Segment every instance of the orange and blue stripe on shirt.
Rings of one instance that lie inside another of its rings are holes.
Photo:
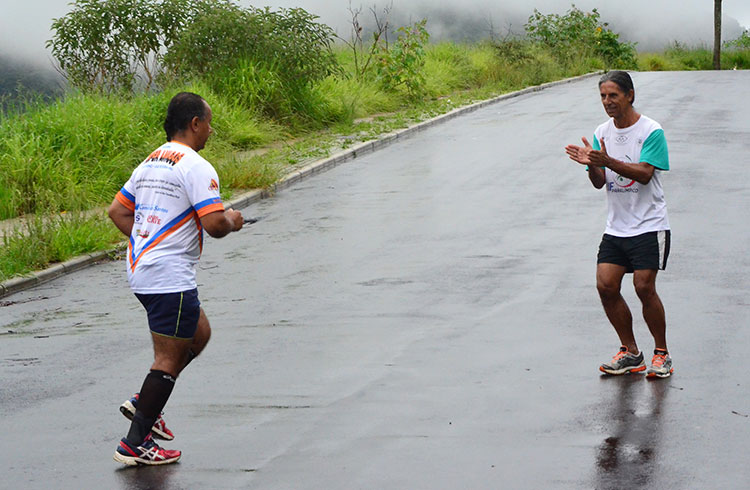
[[[135,196],[130,193],[123,187],[115,196],[116,200],[124,206],[131,211],[135,211]]]
[[[213,212],[224,211],[224,207],[220,197],[215,197],[200,202],[193,206],[196,212],[195,217],[196,224],[199,231],[199,246],[200,252],[202,255],[203,241],[203,230],[200,218]]]
[[[195,215],[195,210],[191,207],[166,224],[145,243],[140,252],[136,254],[133,237],[130,237],[130,256],[131,270],[134,271],[140,258],[147,252],[155,247],[166,238],[177,230]]]
[[[192,218],[195,220],[197,229],[199,234],[199,243],[201,254],[203,243],[203,229],[199,218],[215,211],[223,211],[224,207],[220,197],[215,197],[203,201],[188,209],[166,224],[146,242],[139,252],[136,253],[135,246],[135,241],[132,235],[129,239],[128,256],[131,269],[134,271],[140,258],[147,252],[155,247],[170,235],[175,232],[188,221]],[[135,211],[135,198],[123,188],[115,198],[129,209]]]
[[[224,211],[224,207],[220,197],[216,197],[207,199],[194,205],[193,208],[195,210],[199,217],[202,217],[213,212],[220,211]]]

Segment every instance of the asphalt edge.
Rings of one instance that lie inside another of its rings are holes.
[[[445,113],[400,130],[385,134],[376,140],[363,142],[323,159],[318,160],[288,174],[266,189],[259,189],[248,192],[225,202],[225,207],[241,209],[273,195],[279,191],[290,187],[296,183],[307,178],[390,145],[401,139],[457,117],[505,100],[540,91],[553,86],[570,83],[599,75],[603,72],[593,72],[587,74],[528,87],[524,89],[495,97],[454,109]],[[124,249],[124,243],[109,250],[82,255],[61,263],[55,264],[44,270],[34,272],[28,275],[7,280],[0,283],[0,298],[28,289],[53,280],[63,275],[80,270],[91,265],[108,259],[113,254]]]

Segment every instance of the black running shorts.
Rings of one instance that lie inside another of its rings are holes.
[[[193,338],[197,329],[198,321],[200,314],[200,303],[197,289],[175,293],[155,294],[135,294],[146,310],[150,330],[156,334],[169,337],[185,339]]]
[[[624,266],[627,272],[646,269],[657,270],[665,270],[670,249],[671,230],[665,230],[646,233],[631,237],[620,237],[604,234],[599,247],[597,263],[609,263]]]

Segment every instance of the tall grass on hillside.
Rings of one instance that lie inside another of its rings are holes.
[[[713,70],[713,50],[705,45],[689,46],[675,41],[662,52],[652,53],[638,53],[638,66],[639,70],[658,71],[708,70]],[[726,46],[721,53],[721,69],[750,69],[750,48]]]
[[[50,105],[34,104],[22,113],[6,115],[0,122],[0,206],[0,220],[27,214],[85,210],[106,204],[130,175],[133,169],[157,146],[165,141],[162,125],[169,99],[179,90],[173,89],[155,94],[143,94],[130,98],[96,94],[72,94]],[[205,86],[192,86],[185,89],[200,92],[214,108],[216,136],[209,144],[216,143],[211,151],[215,157],[221,157],[237,148],[256,147],[278,136],[278,132],[273,126],[248,114],[247,110],[213,93]]]
[[[728,51],[722,54],[722,67],[726,69],[750,69],[750,49],[745,49],[741,50],[736,50]]]
[[[405,102],[398,94],[385,93],[374,80],[359,80],[353,77],[329,77],[318,84],[317,88],[323,94],[332,110],[341,116],[334,126],[349,128],[354,120],[381,113],[389,113],[399,110]]]
[[[3,236],[0,249],[0,281],[45,267],[49,263],[65,261],[78,255],[96,250],[106,250],[122,240],[122,234],[102,215],[85,217],[77,214],[72,216],[44,219],[38,216],[26,219],[23,226]]]
[[[23,214],[88,209],[101,203],[101,196],[114,194],[118,182],[123,183],[134,166],[159,140],[159,135],[152,128],[160,126],[160,106],[165,104],[164,97],[157,96],[136,98],[130,101],[106,96],[74,94],[47,106],[37,105],[22,114],[5,118],[0,124],[0,131],[4,136],[0,142],[0,192],[3,196],[0,206],[0,218],[14,217]]]
[[[346,113],[339,112],[318,88],[318,83],[309,83],[304,80],[291,80],[280,73],[282,67],[273,63],[269,64],[256,62],[248,58],[243,58],[233,64],[206,75],[204,81],[212,90],[259,117],[266,118],[288,127],[293,130],[302,130],[317,129],[346,117]]]
[[[594,56],[572,57],[562,60],[549,48],[521,40],[512,40],[499,42],[486,41],[478,44],[466,45],[451,43],[442,43],[430,46],[427,52],[426,67],[428,92],[432,98],[447,95],[452,92],[490,88],[497,92],[505,92],[602,69],[605,65],[603,60]]]

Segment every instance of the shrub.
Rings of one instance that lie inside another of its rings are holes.
[[[249,61],[256,66],[264,65],[266,69],[273,69],[289,83],[311,84],[337,71],[338,67],[335,57],[331,50],[334,35],[331,27],[315,22],[317,17],[301,9],[284,9],[274,12],[269,9],[242,8],[230,3],[221,3],[214,8],[196,17],[193,23],[180,34],[168,51],[165,61],[172,72],[184,76],[202,76],[219,69],[234,68],[237,64]]]
[[[513,64],[521,64],[532,60],[533,58],[529,48],[529,42],[527,41],[516,39],[509,39],[492,43],[495,50],[495,54],[504,61]]]
[[[619,35],[608,28],[608,23],[601,22],[599,13],[596,8],[589,12],[585,12],[573,6],[564,15],[554,14],[544,15],[535,9],[525,26],[528,37],[533,41],[552,49],[558,57],[578,57],[590,53],[602,59],[611,66],[627,68],[636,66],[635,44],[619,41]]]
[[[727,49],[738,49],[742,50],[746,49],[750,49],[750,29],[745,29],[739,38],[723,43]]]
[[[376,66],[378,79],[386,90],[395,90],[403,85],[411,97],[418,97],[424,94],[425,79],[423,72],[425,61],[425,46],[429,39],[429,34],[426,29],[427,20],[423,19],[410,26],[402,27],[398,29],[399,36],[396,42],[390,47],[385,46],[381,49]]]

